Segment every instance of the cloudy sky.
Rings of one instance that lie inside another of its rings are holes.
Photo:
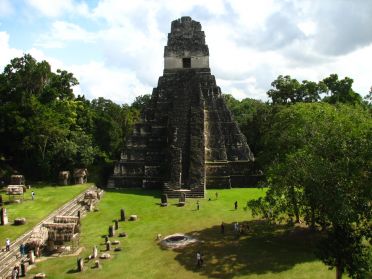
[[[52,66],[53,70],[60,68],[74,73],[81,84],[74,91],[91,99],[101,96],[119,103],[131,103],[136,96],[151,92],[163,70],[163,51],[172,20],[187,15],[200,22],[205,33],[210,52],[210,66],[223,93],[229,93],[239,99],[247,97],[265,100],[272,81],[280,74],[288,74],[297,79],[318,81],[336,72],[341,78],[348,76],[354,79],[354,89],[362,95],[366,95],[372,85],[372,0],[366,0],[251,0],[84,0],[0,0],[0,71],[13,58],[29,52],[38,60],[46,59]]]

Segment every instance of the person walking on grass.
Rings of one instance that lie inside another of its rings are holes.
[[[31,193],[32,200],[34,200],[35,196],[35,192],[33,190]]]
[[[201,267],[201,253],[198,251],[196,254],[197,263],[197,267]]]
[[[197,201],[197,210],[201,209],[200,208],[200,204],[198,199]]]
[[[234,205],[235,210],[239,209],[238,208],[238,202],[236,201],[235,200]]]

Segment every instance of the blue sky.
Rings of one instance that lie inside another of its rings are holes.
[[[0,71],[13,58],[29,52],[38,60],[47,60],[54,70],[60,68],[73,72],[81,84],[74,89],[77,94],[83,94],[90,99],[104,97],[119,103],[130,103],[139,95],[152,92],[163,69],[163,52],[171,21],[185,15],[201,22],[210,51],[210,67],[223,93],[229,93],[239,99],[247,97],[265,100],[272,81],[280,74],[288,74],[297,79],[318,81],[336,72],[341,78],[348,76],[354,79],[354,89],[362,95],[366,95],[372,85],[371,59],[372,55],[372,0],[314,0],[310,1],[280,0],[259,0],[255,1],[239,0],[138,0],[134,1],[124,0],[0,0]]]

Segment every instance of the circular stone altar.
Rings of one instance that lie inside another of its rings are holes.
[[[185,234],[180,233],[176,233],[165,237],[164,238],[160,243],[162,247],[169,248],[173,249],[182,248],[190,244],[194,243],[198,241],[197,239]]]

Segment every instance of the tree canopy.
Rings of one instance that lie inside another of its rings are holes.
[[[57,176],[58,171],[78,167],[88,167],[95,163],[110,160],[118,157],[126,136],[131,130],[134,123],[139,117],[138,109],[125,105],[120,106],[107,99],[101,98],[90,101],[81,96],[75,97],[73,93],[73,87],[79,83],[72,73],[62,70],[52,72],[49,63],[45,61],[37,62],[29,53],[21,57],[12,59],[0,75],[0,134],[1,142],[0,153],[1,163],[0,167],[2,176],[8,172],[18,171],[27,175],[31,179],[51,179]]]

